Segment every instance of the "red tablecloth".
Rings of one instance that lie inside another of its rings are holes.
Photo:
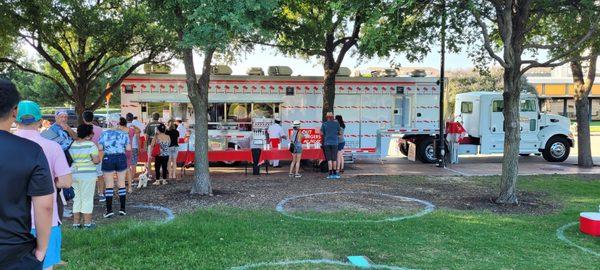
[[[209,151],[208,156],[209,162],[230,161],[243,161],[252,162],[252,156],[251,149],[241,149],[237,150],[229,150]],[[292,160],[292,156],[288,149],[271,149],[267,150],[262,150],[260,158],[261,162],[265,160]],[[303,149],[302,155],[302,159],[309,160],[324,160],[325,158],[322,149],[317,148],[315,149]],[[195,154],[193,151],[181,151],[178,153],[177,162],[183,162],[181,163],[189,164],[194,162]],[[144,149],[139,152],[139,162],[147,162],[147,151]]]
[[[287,149],[270,149],[268,150],[262,150],[261,155],[261,160],[292,160],[291,152]],[[318,148],[313,148],[309,149],[303,149],[301,159],[318,160],[324,160],[325,158],[322,149]]]

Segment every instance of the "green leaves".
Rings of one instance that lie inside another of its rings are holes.
[[[232,54],[241,49],[246,49],[248,45],[248,40],[261,40],[268,35],[262,26],[265,22],[271,18],[277,4],[276,0],[253,1],[249,0],[179,0],[165,1],[151,0],[150,2],[156,16],[160,17],[161,24],[174,33],[180,32],[182,36],[179,45],[170,48],[175,50],[183,48],[194,48],[203,51],[210,48],[215,48],[219,54]],[[175,12],[179,12],[183,15],[179,19]]]

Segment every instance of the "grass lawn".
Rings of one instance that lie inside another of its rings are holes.
[[[593,132],[600,132],[600,121],[592,121],[590,124],[590,131]]]
[[[600,203],[600,181],[580,178],[576,176],[522,176],[518,185],[520,190],[550,194],[547,199],[560,203],[563,207],[556,213],[540,216],[520,214],[497,214],[487,211],[462,211],[442,208],[422,217],[395,222],[373,223],[334,223],[306,221],[284,217],[273,209],[257,209],[249,210],[222,206],[198,210],[194,213],[177,216],[172,222],[164,224],[149,222],[125,221],[102,226],[93,231],[65,229],[63,239],[63,257],[68,263],[67,269],[222,269],[254,263],[309,259],[329,259],[342,261],[349,255],[365,255],[377,264],[420,269],[600,269],[600,257],[584,252],[561,241],[556,236],[556,230],[563,225],[577,220],[580,211],[597,210]],[[600,254],[600,238],[593,239],[578,232],[577,225],[566,230],[566,236],[576,243]],[[352,269],[345,266],[317,265],[263,267],[251,269]],[[467,178],[475,185],[497,186],[498,177]],[[326,214],[329,219],[339,215],[342,219],[367,218],[364,213],[344,213]],[[399,182],[409,177],[396,177]]]

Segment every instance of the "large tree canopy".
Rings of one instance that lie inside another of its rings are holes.
[[[85,109],[96,109],[102,104],[105,95],[118,89],[123,79],[145,63],[167,60],[161,54],[173,41],[164,34],[164,30],[149,13],[147,5],[140,1],[105,0],[101,1],[59,0],[54,1],[36,0],[16,0],[0,2],[0,13],[6,16],[3,20],[9,21],[11,26],[5,34],[8,38],[15,37],[17,41],[30,46],[52,69],[40,69],[29,66],[9,55],[0,55],[0,62],[8,63],[23,70],[45,77],[54,83],[63,94],[74,104],[79,114]],[[99,84],[105,78],[111,78],[108,83],[109,87]],[[121,74],[108,74],[116,71]],[[91,92],[98,93],[91,96]]]
[[[282,0],[274,18],[268,21],[268,26],[275,34],[274,42],[254,41],[258,43],[274,46],[286,54],[306,57],[315,56],[323,61],[324,75],[323,102],[323,118],[327,111],[333,111],[335,98],[335,77],[346,55],[351,49],[355,48],[359,55],[368,57],[377,56],[387,57],[396,52],[405,52],[416,58],[428,52],[432,37],[429,26],[435,25],[437,19],[430,15],[436,12],[431,1],[394,1],[372,0],[333,0],[329,1],[313,0]]]
[[[176,0],[165,1],[150,0],[151,5],[161,20],[162,24],[169,29],[170,33],[176,35],[179,42],[175,46],[169,47],[183,60],[185,68],[188,94],[194,109],[195,123],[194,129],[195,137],[195,167],[194,182],[191,193],[203,195],[212,195],[212,189],[208,165],[208,120],[206,112],[208,108],[208,96],[211,65],[215,54],[231,56],[243,49],[249,49],[253,46],[246,40],[259,40],[268,35],[262,26],[271,16],[276,4],[275,0],[252,1],[248,0]],[[196,71],[193,61],[193,50],[200,50],[204,57],[200,79],[196,75]]]
[[[600,29],[600,22],[598,18],[600,7],[600,1],[587,0],[573,2],[571,8],[565,9],[558,13],[547,16],[543,22],[546,26],[537,29],[537,37],[529,43],[537,48],[548,50],[552,56],[560,55],[572,50],[572,47],[576,45],[581,36],[585,35],[591,28]],[[574,85],[573,93],[575,102],[577,125],[578,166],[589,168],[593,167],[593,162],[591,150],[589,122],[590,118],[590,102],[588,97],[593,87],[596,75],[596,63],[600,49],[600,38],[591,38],[571,54],[573,59],[570,63]]]
[[[503,94],[504,104],[504,152],[500,190],[500,194],[496,202],[513,204],[518,202],[516,188],[518,173],[518,161],[520,138],[520,96],[522,84],[521,78],[527,70],[537,67],[552,67],[559,66],[579,58],[573,55],[595,36],[596,28],[592,26],[580,32],[571,40],[559,40],[568,48],[559,54],[551,54],[548,59],[542,59],[537,52],[548,48],[542,44],[538,44],[540,33],[553,31],[544,22],[553,16],[576,9],[576,4],[584,1],[520,0],[497,1],[493,0],[466,0],[466,6],[472,16],[474,26],[480,30],[478,34],[479,38],[483,40],[481,48],[503,68],[504,90]],[[578,17],[574,16],[564,23],[577,24]]]

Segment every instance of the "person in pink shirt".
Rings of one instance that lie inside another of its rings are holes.
[[[59,144],[51,140],[43,138],[38,130],[40,126],[41,114],[39,105],[34,102],[25,100],[18,103],[18,110],[16,120],[18,127],[15,135],[32,141],[36,143],[41,147],[48,162],[50,170],[55,186],[52,222],[52,226],[48,248],[43,268],[50,269],[55,265],[61,262],[61,245],[62,240],[59,215],[58,213],[56,188],[69,188],[72,184],[71,170],[67,163],[66,158]],[[35,221],[32,213],[32,232],[35,236]]]
[[[92,125],[94,134],[91,140],[93,142],[98,146],[98,142],[103,130],[102,128],[98,126],[93,124],[94,116],[94,112],[87,110],[83,112],[82,117],[85,124]],[[100,203],[105,201],[104,193],[105,189],[103,174],[101,169],[102,163],[101,164],[102,158],[102,150],[99,154],[100,162],[96,165],[98,177],[96,184],[96,189],[98,193]]]

